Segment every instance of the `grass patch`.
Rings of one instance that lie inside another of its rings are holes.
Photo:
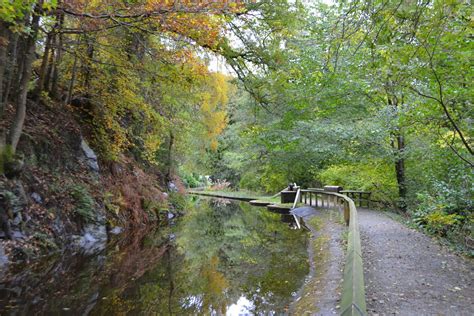
[[[213,196],[213,195],[221,197],[246,199],[259,200],[272,202],[280,202],[280,197],[274,197],[262,195],[261,193],[257,193],[249,191],[238,191],[216,190],[204,190],[196,191],[190,190],[189,193],[197,193],[203,195],[208,195]]]

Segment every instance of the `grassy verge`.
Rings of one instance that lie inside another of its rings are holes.
[[[278,203],[281,199],[278,197],[272,198],[271,196],[267,196],[262,194],[248,191],[227,191],[199,190],[200,191],[193,190],[189,190],[188,193],[192,194],[196,194],[208,196],[212,196],[232,199],[251,200],[256,200],[273,202]]]

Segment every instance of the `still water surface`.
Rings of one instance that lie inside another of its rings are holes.
[[[281,215],[269,212],[264,208],[251,207],[248,203],[213,199],[197,199],[184,216],[169,224],[153,230],[137,232],[111,242],[105,250],[93,255],[63,255],[30,264],[26,267],[11,267],[11,274],[0,280],[0,315],[7,315],[186,315],[276,315],[285,314],[309,271],[308,257],[306,249],[307,232],[291,229],[290,224],[282,220]]]

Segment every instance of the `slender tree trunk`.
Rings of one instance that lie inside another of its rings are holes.
[[[12,34],[12,42],[10,50],[8,60],[9,58],[8,70],[7,75],[4,80],[5,80],[6,85],[3,98],[5,106],[7,101],[8,102],[11,90],[12,84],[15,81],[17,73],[17,66],[18,44],[18,34]]]
[[[21,79],[19,87],[19,93],[16,105],[16,111],[13,123],[10,129],[9,138],[9,143],[15,152],[22,133],[26,112],[26,106],[28,90],[28,85],[32,75],[32,66],[35,56],[36,41],[38,33],[39,27],[40,15],[34,11],[31,24],[31,34],[26,38],[25,53],[26,51],[24,62]],[[39,0],[35,8],[41,8],[44,0]]]
[[[55,49],[53,44],[52,46],[49,55],[48,54],[47,68],[43,85],[44,85],[44,90],[48,91],[49,93],[50,89],[50,82],[53,71],[54,65],[54,61]],[[54,41],[54,36],[53,34],[52,41],[53,43]]]
[[[406,204],[407,194],[406,180],[405,157],[405,140],[402,132],[400,126],[396,126],[393,130],[391,134],[391,145],[393,150],[394,160],[394,164],[396,176],[398,191],[399,195],[398,204],[399,209],[405,212],[407,208],[407,202]],[[399,101],[396,95],[392,93],[387,93],[387,97],[388,105],[396,111],[398,110]],[[403,104],[403,94],[402,97],[402,102]]]
[[[404,136],[398,133],[393,136],[392,142],[392,146],[394,150],[395,158],[395,169],[396,175],[399,194],[399,207],[402,211],[406,211],[407,203],[406,205],[407,191],[406,183],[405,160],[404,156],[405,146],[405,141]]]
[[[38,97],[44,89],[45,87],[45,81],[48,68],[49,53],[51,49],[51,45],[53,34],[51,31],[50,33],[48,33],[45,45],[45,48],[42,60],[42,62],[40,70],[40,77],[38,85]]]
[[[167,167],[166,178],[168,182],[172,181],[172,168],[173,164],[172,162],[173,156],[172,158],[172,153],[174,142],[174,135],[172,131],[170,131],[169,140],[168,152],[167,159]]]
[[[3,99],[4,94],[5,78],[5,74],[7,62],[8,37],[8,25],[4,22],[0,20],[0,119],[4,118],[3,117],[5,100]]]
[[[9,34],[7,27],[9,26],[4,22],[0,20],[0,120],[3,120],[4,113],[7,100],[6,90],[8,85],[6,73],[8,56],[7,57],[8,43],[8,38]],[[4,170],[3,165],[3,157],[5,146],[6,131],[4,127],[0,127],[0,173],[3,173]],[[7,231],[8,227],[5,226],[4,230],[5,230],[7,237],[9,236]],[[4,223],[8,224],[8,220]]]
[[[85,65],[84,66],[84,86],[87,92],[87,95],[90,95],[90,80],[91,72],[90,65],[92,61],[94,54],[94,47],[91,42],[87,39],[87,56],[89,60],[87,60]]]
[[[17,41],[16,62],[16,72],[14,78],[12,78],[12,95],[14,96],[18,96],[20,92],[20,87],[21,79],[22,81],[23,70],[25,66],[25,59],[26,58],[22,57],[27,55],[26,46],[26,42],[23,36],[18,35]],[[16,98],[15,100],[11,100],[16,102]]]
[[[63,24],[64,19],[64,15],[60,12],[57,17],[58,22],[55,28],[56,34],[55,42],[56,46],[55,51],[56,52],[54,62],[54,66],[52,75],[52,79],[50,92],[52,97],[57,98],[58,96],[58,88],[59,72],[59,68],[62,58],[62,53],[63,37],[61,31]],[[57,2],[60,3],[60,1]]]
[[[78,60],[77,56],[75,56],[72,70],[71,79],[69,83],[68,89],[67,96],[65,100],[65,104],[63,105],[67,105],[70,104],[72,98],[72,94],[75,80],[77,69],[77,60]]]

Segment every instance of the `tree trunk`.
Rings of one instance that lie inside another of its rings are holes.
[[[23,70],[25,66],[25,59],[23,58],[22,57],[27,55],[26,42],[25,38],[19,35],[18,37],[17,44],[17,51],[16,62],[17,68],[16,75],[13,82],[12,81],[13,94],[14,96],[18,96],[20,92],[20,84],[22,79],[23,71]]]
[[[62,53],[63,37],[61,31],[63,24],[64,19],[64,15],[60,12],[57,17],[58,22],[55,28],[56,36],[55,40],[56,46],[54,64],[54,70],[52,76],[51,88],[50,90],[52,98],[58,98],[58,90],[59,70],[59,66],[61,62],[62,57]],[[60,1],[57,2],[60,3]]]
[[[394,151],[395,161],[395,168],[399,197],[398,207],[405,212],[407,206],[406,202],[407,194],[406,182],[405,165],[404,150],[405,152],[405,143],[404,136],[399,133],[395,133],[392,137],[392,147]]]
[[[395,169],[398,189],[399,197],[398,201],[398,205],[399,209],[405,212],[407,208],[406,198],[407,198],[406,178],[405,161],[405,140],[400,126],[396,125],[391,133],[391,144],[393,151],[395,165]],[[399,99],[397,97],[394,93],[391,94],[387,92],[387,97],[388,105],[396,111],[398,110]],[[403,104],[403,94],[401,97],[401,101]],[[392,86],[389,83],[388,86]]]
[[[3,97],[4,102],[5,106],[9,99],[11,89],[13,81],[16,79],[17,69],[18,38],[18,34],[12,34],[12,42],[11,47],[9,53],[9,60],[7,76],[4,78],[6,85]]]
[[[89,41],[87,41],[87,56],[89,60],[85,60],[84,71],[84,87],[88,96],[90,95],[90,80],[91,72],[90,65],[92,61],[94,54],[94,48],[93,44]]]
[[[50,33],[48,33],[45,45],[45,48],[42,60],[42,62],[40,70],[40,77],[38,85],[38,98],[43,90],[44,92],[45,85],[45,81],[48,68],[49,53],[51,49],[51,45],[53,34],[51,31]]]
[[[36,12],[34,12],[31,24],[31,31],[30,35],[26,37],[25,54],[24,62],[21,79],[20,81],[18,98],[16,104],[16,111],[13,123],[10,129],[9,138],[9,143],[12,147],[13,152],[15,152],[22,133],[26,112],[26,106],[28,90],[28,85],[32,75],[32,66],[35,56],[36,41],[38,33],[39,27],[40,15]],[[35,8],[41,8],[44,0],[39,0]]]
[[[76,75],[77,63],[78,58],[75,56],[72,70],[71,79],[68,88],[67,96],[65,100],[65,104],[63,105],[67,105],[70,104],[72,98],[72,94],[75,80]]]
[[[169,142],[167,160],[167,167],[166,178],[167,182],[171,182],[172,180],[172,164],[173,166],[172,159],[173,159],[172,155],[172,151],[174,143],[174,135],[172,131],[170,131],[170,135]]]
[[[0,20],[0,119],[4,118],[3,117],[4,109],[4,103],[5,101],[3,97],[4,93],[5,79],[4,81],[7,62],[8,37],[8,25],[4,22]]]
[[[49,93],[50,89],[50,82],[53,71],[54,65],[54,60],[55,50],[54,45],[51,46],[53,46],[50,51],[48,58],[47,65],[47,69],[45,74],[44,85],[44,90],[48,91]],[[53,34],[52,42],[54,42],[54,36]]]

